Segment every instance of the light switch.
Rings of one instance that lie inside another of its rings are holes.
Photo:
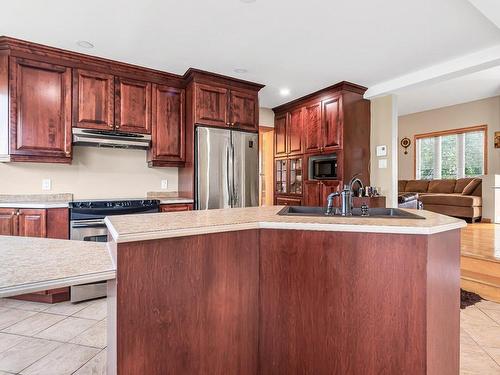
[[[42,190],[51,190],[51,179],[43,179],[42,182]]]
[[[387,159],[383,158],[385,159],[379,159],[378,161],[378,165],[379,169],[386,169],[387,167]]]
[[[162,179],[161,182],[161,189],[166,190],[168,187],[168,180],[166,179]]]
[[[376,147],[376,156],[380,157],[383,156],[387,156],[387,146],[385,145],[381,145]]]

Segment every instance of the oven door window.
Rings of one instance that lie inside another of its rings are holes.
[[[70,240],[76,240],[94,242],[108,242],[108,231],[106,226],[103,220],[81,220],[77,221],[71,221],[71,227]]]

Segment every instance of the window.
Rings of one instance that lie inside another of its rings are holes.
[[[415,156],[416,178],[429,180],[436,179],[451,179],[476,176],[486,174],[487,125],[434,133],[415,135],[415,143],[416,151]]]

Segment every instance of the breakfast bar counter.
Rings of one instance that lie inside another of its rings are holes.
[[[109,253],[107,244],[100,243],[28,237],[6,236],[0,236],[0,298],[41,291],[46,289],[66,287],[74,285],[107,280],[115,278],[115,268]]]
[[[110,248],[116,268],[116,279],[108,282],[108,374],[304,374],[457,374],[459,370],[459,294],[460,230],[466,222],[426,211],[415,212],[425,219],[357,217],[282,216],[277,214],[283,207],[264,207],[107,217],[106,221],[112,237]]]

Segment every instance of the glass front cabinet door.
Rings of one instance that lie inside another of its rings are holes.
[[[276,182],[275,180],[276,188],[276,194],[286,194],[288,193],[287,178],[287,160],[285,159],[280,159],[275,161],[276,166],[275,167],[275,172]]]
[[[302,195],[302,182],[303,178],[302,167],[302,158],[293,158],[289,160],[289,165],[290,175],[289,182],[290,180],[289,187],[289,193],[291,194]]]

